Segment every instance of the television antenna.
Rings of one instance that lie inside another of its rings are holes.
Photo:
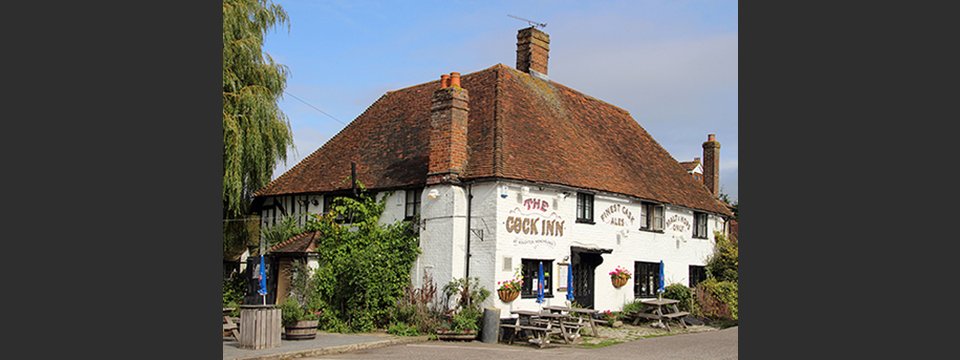
[[[521,20],[526,21],[533,27],[537,27],[542,28],[546,27],[548,25],[545,23],[540,23],[530,20],[522,18],[512,15],[508,14],[508,16],[517,19]]]

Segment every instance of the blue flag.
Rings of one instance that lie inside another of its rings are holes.
[[[541,303],[545,302],[544,295],[544,288],[543,290],[544,282],[544,275],[542,262],[540,262],[539,266],[538,291],[538,296],[536,301],[537,303]]]
[[[659,287],[657,291],[661,293],[665,291],[664,286],[665,281],[664,272],[664,264],[662,260],[661,260],[660,264],[659,273]]]
[[[567,291],[567,299],[573,302],[574,298],[573,292],[574,288],[574,287],[572,275],[572,267],[568,265],[568,270]]]
[[[263,255],[261,254],[259,274],[260,279],[259,280],[259,284],[260,288],[258,292],[261,296],[265,296],[267,293],[266,274]]]

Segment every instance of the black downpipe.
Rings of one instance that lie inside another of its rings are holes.
[[[356,180],[356,164],[355,162],[351,162],[351,173],[352,193],[354,198],[356,199],[358,195],[357,193]]]
[[[470,260],[471,254],[470,255],[471,224],[471,219],[472,193],[472,183],[468,187],[467,207],[466,228],[466,261],[465,268],[466,272],[465,277],[467,280],[469,277]]]

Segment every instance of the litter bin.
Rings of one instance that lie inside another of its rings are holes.
[[[281,342],[281,310],[276,308],[272,305],[241,305],[239,348],[244,349],[262,349],[266,348],[279,347]]]
[[[496,308],[486,307],[483,314],[482,329],[480,336],[481,342],[490,343],[497,343],[499,338],[500,320],[500,309]]]

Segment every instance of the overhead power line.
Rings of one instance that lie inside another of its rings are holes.
[[[316,107],[312,105],[292,94],[284,90],[284,93],[305,104],[325,115],[344,125],[348,125],[347,124],[333,116]]]

